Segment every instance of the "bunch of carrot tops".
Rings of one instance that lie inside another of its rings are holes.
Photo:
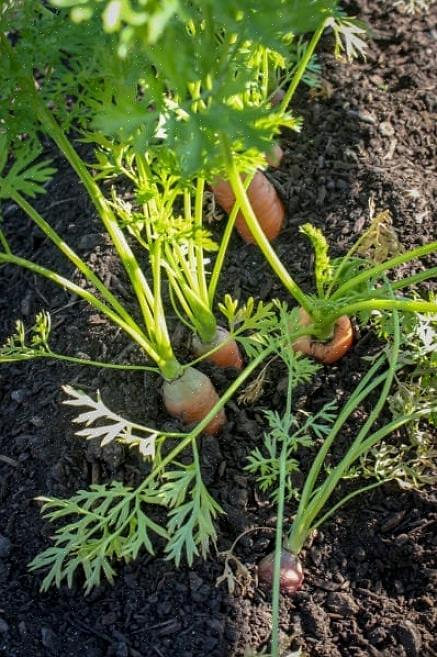
[[[437,242],[394,254],[379,263],[360,256],[360,248],[378,224],[378,219],[343,258],[331,260],[323,233],[309,223],[300,228],[314,248],[315,293],[305,294],[281,262],[271,243],[283,227],[287,208],[262,170],[279,165],[282,153],[277,141],[282,128],[298,130],[301,123],[289,108],[298,84],[315,68],[314,52],[323,34],[334,35],[336,52],[351,58],[363,51],[363,27],[340,10],[336,0],[173,0],[133,2],[129,0],[53,0],[49,6],[40,0],[4,1],[0,12],[1,94],[4,101],[0,110],[0,199],[12,200],[70,262],[86,281],[85,286],[14,252],[7,228],[0,230],[0,265],[18,265],[49,280],[81,298],[118,327],[140,348],[144,362],[137,365],[121,365],[57,353],[50,345],[50,316],[42,311],[27,333],[21,321],[0,352],[0,363],[46,357],[99,367],[149,370],[161,374],[163,404],[184,430],[169,432],[131,422],[113,412],[101,401],[66,386],[67,404],[83,408],[76,421],[85,425],[77,434],[105,445],[114,440],[136,448],[151,461],[150,473],[135,490],[116,482],[79,492],[69,500],[45,499],[44,511],[50,520],[69,519],[55,534],[55,544],[33,560],[31,568],[49,568],[42,588],[65,581],[71,586],[77,568],[83,569],[86,589],[114,576],[112,558],[129,561],[144,547],[153,554],[152,532],[164,539],[167,556],[177,562],[205,553],[216,538],[214,519],[222,510],[203,484],[197,438],[203,433],[218,434],[226,423],[225,404],[266,359],[278,354],[292,371],[313,372],[306,355],[328,365],[342,357],[353,345],[352,317],[366,318],[374,311],[389,313],[436,312],[436,302],[402,296],[399,292],[436,274],[432,267],[398,281],[389,283],[385,272],[437,250]],[[32,200],[45,191],[56,172],[50,161],[41,159],[41,139],[53,142],[78,176],[125,270],[137,308],[132,312],[39,212]],[[217,289],[234,225],[243,240],[256,244],[298,307],[291,309],[277,302],[265,304],[249,299],[242,305],[228,295],[217,305]],[[190,330],[193,360],[187,364],[177,360],[167,322],[169,307]],[[319,512],[315,484],[321,468],[320,459],[303,498],[312,510],[306,521],[297,524],[291,548],[299,552]],[[206,195],[211,194],[229,215],[219,244],[214,241],[205,221]],[[205,359],[217,367],[233,367],[237,378],[220,396],[209,377],[197,367]],[[154,504],[168,509],[166,527],[151,518]],[[283,433],[291,431],[291,387]],[[331,491],[332,482],[318,494],[324,504]],[[80,153],[89,153],[83,142],[92,145],[94,156],[88,162]],[[396,366],[390,361],[389,373],[377,381],[391,380]],[[225,328],[218,319],[217,307],[228,322]],[[367,377],[358,392],[370,391]],[[110,193],[102,192],[101,180],[110,185]],[[210,275],[206,263],[216,254]],[[190,449],[193,459],[178,459]]]

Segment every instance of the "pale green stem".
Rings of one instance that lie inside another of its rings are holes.
[[[173,380],[182,374],[183,369],[176,359],[172,347],[168,332],[164,310],[162,302],[161,287],[161,246],[159,242],[155,242],[150,252],[152,272],[154,285],[154,304],[153,309],[154,325],[152,338],[157,352],[164,363],[161,369],[164,377],[168,380]]]
[[[281,102],[280,107],[281,112],[285,112],[287,109],[302,78],[305,72],[317,45],[326,27],[327,19],[324,19],[313,35],[298,66],[294,75],[292,81]]]
[[[343,498],[337,503],[315,523],[311,526],[310,532],[314,531],[333,515],[336,511],[355,497],[360,494],[366,492],[382,485],[388,481],[383,479],[382,481],[378,481],[361,488],[353,491],[347,495]]]
[[[79,156],[66,136],[34,90],[34,97],[37,109],[38,118],[51,138],[52,138],[78,175],[93,202],[131,281],[143,315],[146,326],[153,323],[153,317],[150,310],[153,305],[153,295],[133,253],[111,209],[97,184],[89,173],[86,166]]]
[[[49,350],[48,352],[40,353],[30,354],[29,358],[45,358],[65,361],[71,363],[86,366],[93,366],[101,368],[116,369],[118,370],[147,371],[159,373],[159,369],[156,367],[152,367],[140,365],[118,364],[92,360],[78,357],[68,356]],[[9,360],[4,361],[0,355],[0,362],[15,362],[21,360],[26,360],[26,358],[12,358]]]
[[[7,254],[0,253],[0,262],[12,264],[28,269],[34,273],[44,277],[82,298],[110,319],[127,333],[134,341],[138,343],[151,359],[155,361],[161,369],[161,362],[159,356],[149,343],[145,335],[135,330],[110,308],[108,307],[92,294],[53,271],[39,265],[23,258]]]
[[[209,303],[211,308],[213,307],[216,291],[222,269],[224,264],[225,258],[233,230],[236,218],[240,208],[239,203],[235,203],[228,218],[217,255],[215,261],[212,274],[210,279],[208,293]],[[243,184],[246,191],[254,178],[255,172],[245,177]]]
[[[108,302],[126,323],[131,325],[134,329],[140,332],[141,330],[126,310],[118,300],[102,282],[94,272],[90,268],[68,245],[32,206],[17,192],[10,188],[7,191],[11,199],[17,203],[30,218],[55,245],[75,266],[101,294],[104,299]]]
[[[400,346],[400,328],[398,314],[395,310],[393,317],[394,336],[388,371],[383,377],[385,378],[384,385],[377,403],[357,435],[344,458],[331,472],[306,507],[300,507],[294,523],[288,543],[294,553],[299,552],[311,529],[313,522],[325,505],[337,485],[350,465],[357,459],[356,455],[372,426],[379,416],[389,394],[396,370]],[[317,468],[324,459],[333,441],[331,431],[319,453],[323,455],[322,459],[317,458]],[[349,409],[345,406],[339,417],[345,421],[350,416],[355,404]],[[316,479],[312,473],[311,477],[312,481]],[[334,437],[338,434],[333,428]],[[357,399],[361,398],[363,393]]]
[[[145,157],[142,153],[137,153],[135,157],[136,161],[140,184],[141,182],[145,187],[149,179],[149,169],[148,164]],[[146,234],[146,240],[147,246],[144,244],[142,245],[147,247],[152,241],[152,232],[151,228],[150,221],[149,211],[147,203],[143,203],[143,210],[146,221],[145,220]]]
[[[309,299],[292,278],[276,254],[265,234],[260,226],[249,200],[236,167],[232,152],[227,140],[226,136],[223,135],[223,142],[227,166],[228,177],[236,200],[240,206],[242,212],[251,233],[267,261],[279,279],[289,292],[308,313],[311,317],[312,313],[312,305]]]
[[[275,539],[274,568],[273,575],[272,606],[271,657],[279,657],[279,625],[280,603],[280,579],[284,516],[286,479],[287,469],[287,457],[288,447],[287,440],[283,437],[279,463],[278,499],[277,504],[277,517]],[[286,403],[285,416],[291,416],[292,402],[293,380],[291,368],[288,374],[287,396]]]
[[[197,279],[193,275],[193,274],[179,245],[175,243],[173,246],[173,252],[185,276],[186,280],[188,284],[196,295],[200,296],[200,292],[198,288],[198,283]]]
[[[375,266],[351,278],[338,288],[329,299],[334,300],[347,296],[347,292],[357,287],[368,280],[400,265],[417,258],[422,257],[431,253],[437,251],[437,241],[421,246],[399,255],[389,260]]]
[[[437,312],[437,303],[425,301],[413,300],[371,299],[370,299],[366,301],[359,301],[341,306],[330,313],[326,313],[326,319],[320,321],[320,324],[332,325],[340,316],[345,315],[351,316],[362,311],[385,310],[397,310],[409,312],[433,313]]]
[[[171,268],[167,269],[167,274],[170,284],[169,290],[171,294],[176,294],[177,299],[181,306],[188,319],[192,322],[193,320],[193,313],[182,291],[178,280]],[[178,315],[180,320],[179,312],[176,307],[175,303],[172,303],[173,307],[175,311]]]
[[[437,267],[432,268],[428,269],[398,281],[391,282],[391,288],[394,290],[398,290],[407,287],[416,285],[421,282],[426,280],[437,276]]]
[[[193,316],[189,307],[186,303],[184,298],[177,284],[170,284],[169,289],[170,302],[174,311],[180,322],[186,326],[192,334],[195,332],[195,328],[193,324]],[[177,303],[175,297],[175,293],[178,298],[178,300],[181,304],[183,306],[186,317],[184,317],[177,307]]]
[[[12,252],[10,248],[9,243],[3,231],[3,230],[0,229],[0,243],[3,248],[3,249],[6,254],[12,254]]]
[[[195,245],[196,257],[196,270],[198,285],[201,294],[201,298],[207,306],[209,302],[205,273],[203,248],[201,246]],[[195,200],[194,225],[196,229],[201,229],[203,222],[203,200],[205,181],[203,178],[198,178],[197,182]]]

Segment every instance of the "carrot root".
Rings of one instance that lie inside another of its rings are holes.
[[[219,349],[206,358],[205,360],[221,368],[232,367],[240,371],[243,366],[243,359],[236,340],[230,340]],[[203,355],[229,339],[229,333],[224,327],[217,327],[216,334],[213,340],[208,343],[203,343],[197,335],[193,337],[192,344],[193,353],[198,357]]]
[[[274,107],[275,107],[281,103],[285,95],[285,91],[281,89],[277,89],[273,94],[270,101],[273,108]]]
[[[170,415],[180,419],[185,425],[197,424],[205,417],[218,401],[219,397],[209,377],[193,367],[188,367],[179,379],[164,382],[162,391],[165,407]],[[214,435],[221,431],[226,421],[226,416],[223,408],[205,428],[204,433]]]
[[[294,341],[292,346],[295,351],[300,352],[313,357],[317,360],[325,364],[332,364],[342,358],[352,346],[354,337],[352,324],[348,316],[344,315],[337,319],[334,328],[334,336],[327,342],[321,342],[313,339],[312,336],[303,336]],[[303,327],[310,325],[312,323],[312,319],[302,307],[299,311],[299,324]]]
[[[266,155],[266,158],[269,165],[275,168],[278,168],[284,156],[284,153],[281,147],[277,144],[273,144],[272,148],[269,151]]]
[[[285,209],[273,185],[261,171],[257,171],[247,191],[248,197],[254,212],[266,237],[271,241],[275,239],[279,234],[282,228],[285,217]],[[212,188],[216,200],[225,211],[229,213],[235,203],[235,198],[231,186],[226,180],[214,181]],[[256,243],[248,227],[243,215],[240,210],[237,215],[235,226],[242,239],[248,243]]]

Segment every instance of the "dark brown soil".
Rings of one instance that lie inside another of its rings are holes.
[[[148,381],[146,399],[141,373],[117,373],[45,362],[33,362],[0,368],[0,654],[6,657],[243,657],[267,644],[271,619],[269,598],[251,582],[231,595],[215,581],[223,571],[223,560],[213,553],[207,563],[197,559],[193,568],[175,568],[158,554],[155,559],[143,554],[134,564],[120,568],[114,587],[105,583],[85,598],[80,587],[39,593],[40,576],[27,573],[26,564],[48,544],[52,529],[40,518],[36,495],[66,496],[93,483],[118,479],[130,483],[141,477],[142,465],[122,448],[103,450],[82,443],[74,435],[70,422],[72,414],[61,405],[60,385],[67,383],[94,391],[99,388],[108,405],[132,418],[162,424],[167,422],[152,381]],[[309,247],[295,229],[306,220],[322,226],[335,252],[340,254],[356,238],[367,221],[369,197],[373,196],[377,209],[390,209],[402,244],[408,247],[436,239],[432,213],[435,206],[434,129],[437,105],[434,16],[404,17],[387,2],[361,0],[359,13],[372,25],[373,36],[367,60],[352,65],[336,62],[330,54],[323,56],[325,92],[315,97],[302,90],[295,107],[305,118],[303,133],[284,136],[285,162],[274,176],[288,208],[288,224],[277,243],[277,252],[307,290],[311,287]],[[303,657],[431,657],[437,655],[435,634],[436,538],[437,502],[430,491],[402,491],[393,484],[377,490],[340,511],[320,532],[305,554],[306,578],[302,592],[282,603],[281,628],[295,649],[301,645]],[[243,530],[274,525],[275,507],[256,491],[255,482],[243,469],[247,455],[261,440],[265,425],[262,409],[283,407],[284,372],[277,368],[263,397],[253,407],[229,403],[227,431],[218,439],[202,439],[202,455],[206,485],[227,512],[218,522],[219,550],[226,550]],[[0,335],[9,335],[18,316],[30,323],[38,308],[51,310],[54,324],[54,346],[68,354],[84,353],[91,358],[126,360],[131,355],[123,338],[87,307],[59,289],[20,270],[7,267],[0,270]],[[60,171],[40,207],[44,214],[123,296],[123,276],[87,200],[60,158],[55,160]],[[286,295],[255,248],[244,245],[235,237],[221,288],[242,299],[251,294],[265,299]],[[319,408],[327,399],[344,398],[366,366],[361,359],[375,343],[371,335],[363,334],[353,352],[336,366],[321,372],[300,401],[309,409]],[[4,210],[6,227],[17,251],[67,274],[72,270],[12,204]],[[241,539],[235,552],[251,572],[270,545],[271,533],[262,529]],[[214,373],[218,388],[227,386],[226,375]]]

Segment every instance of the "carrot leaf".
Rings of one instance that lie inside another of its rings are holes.
[[[145,548],[150,554],[154,553],[150,532],[167,539],[167,532],[143,511],[142,506],[144,502],[150,503],[150,492],[140,489],[134,490],[125,486],[120,482],[115,481],[108,485],[92,485],[89,490],[79,491],[67,500],[52,498],[38,498],[43,502],[42,513],[51,522],[67,519],[68,523],[58,528],[54,535],[54,545],[37,555],[29,565],[30,570],[48,570],[41,586],[41,591],[46,591],[53,584],[59,587],[64,581],[71,587],[76,573],[81,570],[85,578],[84,586],[87,594],[95,586],[100,584],[102,577],[112,582],[115,574],[111,564],[112,559],[121,559],[127,562],[137,557],[140,548]]]
[[[310,240],[313,247],[315,258],[314,272],[317,290],[319,297],[323,297],[325,294],[325,288],[328,286],[332,279],[333,273],[332,263],[329,257],[329,247],[326,239],[320,229],[317,228],[310,224],[306,224],[300,227],[300,232],[306,235]]]

